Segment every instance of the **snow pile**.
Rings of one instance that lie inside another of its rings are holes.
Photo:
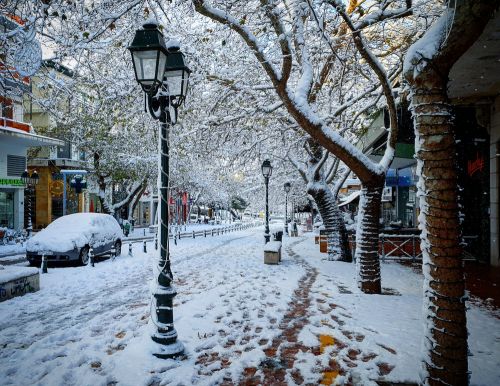
[[[33,275],[38,273],[38,269],[36,268],[25,267],[13,266],[0,266],[0,283],[3,283],[19,279],[20,278]]]
[[[122,232],[119,225],[113,217],[107,214],[91,213],[77,213],[58,218],[43,230],[38,233],[32,238],[28,240],[26,248],[29,251],[44,251],[65,252],[76,248],[78,249],[88,244],[93,240],[92,245],[97,246],[112,242],[118,238],[122,238]]]
[[[274,252],[278,253],[280,251],[282,243],[278,241],[271,241],[267,243],[266,243],[264,247],[264,252]]]

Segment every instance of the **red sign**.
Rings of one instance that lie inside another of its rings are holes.
[[[169,204],[173,206],[174,204],[175,206],[175,203],[173,197],[170,197],[169,200]]]
[[[482,172],[484,165],[484,157],[481,157],[478,152],[477,154],[477,158],[473,161],[469,160],[467,166],[467,171],[469,176],[472,177],[477,171],[481,171]]]
[[[182,202],[185,206],[187,204],[188,198],[188,193],[186,192],[184,192],[182,196]]]

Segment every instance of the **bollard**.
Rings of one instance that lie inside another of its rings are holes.
[[[143,252],[146,253],[147,253],[146,241],[144,239],[143,244]]]
[[[214,231],[212,228],[211,233],[211,235],[214,236]]]
[[[116,250],[114,244],[111,250],[111,260],[114,261],[115,261],[116,257]]]
[[[193,239],[195,239],[195,231],[193,231],[192,234]]]
[[[158,240],[155,236],[155,250],[159,249],[158,248]]]
[[[204,230],[204,236],[206,239],[206,230]]]
[[[47,273],[47,261],[45,255],[42,255],[42,261],[41,263],[42,273]]]
[[[177,239],[175,235],[174,236],[174,244],[177,245]]]
[[[92,247],[90,248],[89,249],[89,256],[90,266],[94,267],[94,252]]]
[[[144,227],[143,232],[143,236],[146,236],[146,230]]]
[[[132,243],[129,243],[129,247],[128,254],[130,256],[132,256]]]
[[[179,241],[181,238],[181,234],[179,230],[178,237]]]

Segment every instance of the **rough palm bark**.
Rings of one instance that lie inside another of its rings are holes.
[[[336,199],[336,195],[333,194],[322,171],[322,165],[325,156],[323,148],[316,142],[312,139],[309,139],[308,144],[310,158],[308,162],[309,168],[305,174],[305,178],[307,182],[307,192],[314,200],[323,221],[327,238],[327,251],[329,260],[351,261],[349,248],[345,241],[347,234],[342,214],[339,209]]]
[[[379,183],[369,184],[364,184],[361,190],[358,214],[358,222],[356,232],[356,243],[355,256],[358,282],[358,286],[364,293],[375,294],[381,293],[380,264],[378,249],[379,244],[381,195],[383,188],[384,181],[382,178]]]
[[[342,247],[343,247],[341,231],[341,225],[343,225],[343,219],[335,201],[335,199],[330,189],[326,184],[316,183],[308,184],[307,193],[313,198],[323,221],[325,233],[326,233],[328,245],[327,250],[329,260],[334,260],[349,261],[348,256],[349,250],[345,251]]]
[[[343,214],[338,205],[338,195],[343,184],[350,174],[350,170],[348,169],[339,177],[335,183],[332,189],[332,194],[334,198],[335,202],[335,207],[334,209],[338,223],[338,231],[340,234],[340,239],[341,251],[343,255],[341,259],[344,261],[352,262],[352,256],[351,249],[349,243],[349,236],[346,227]]]
[[[423,38],[411,47],[405,61],[404,74],[410,86],[411,102],[415,125],[418,185],[421,212],[419,218],[419,227],[421,231],[421,247],[423,255],[424,289],[424,347],[422,383],[432,385],[467,385],[469,381],[467,354],[467,334],[464,298],[464,278],[460,239],[460,229],[457,192],[457,177],[454,130],[452,108],[447,96],[448,73],[458,59],[478,38],[500,2],[494,1],[457,0],[454,8],[448,8]]]
[[[345,227],[344,219],[337,203],[337,194],[334,194],[328,185],[328,181],[323,172],[323,166],[328,156],[320,145],[312,139],[308,139],[306,147],[309,155],[308,166],[307,170],[301,168],[297,162],[290,159],[292,163],[298,170],[307,186],[307,192],[314,201],[321,217],[325,230],[328,246],[327,248],[328,260],[352,261],[351,252],[349,248],[349,243],[347,239],[347,231]]]

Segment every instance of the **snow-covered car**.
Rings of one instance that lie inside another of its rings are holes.
[[[77,213],[58,218],[44,229],[28,240],[26,246],[26,257],[31,265],[39,265],[43,255],[48,261],[57,262],[64,262],[75,261],[84,265],[88,263],[89,257],[89,249],[93,249],[94,256],[99,256],[110,253],[114,247],[116,256],[121,253],[121,243],[122,231],[117,221],[111,216],[106,214],[92,213]]]

